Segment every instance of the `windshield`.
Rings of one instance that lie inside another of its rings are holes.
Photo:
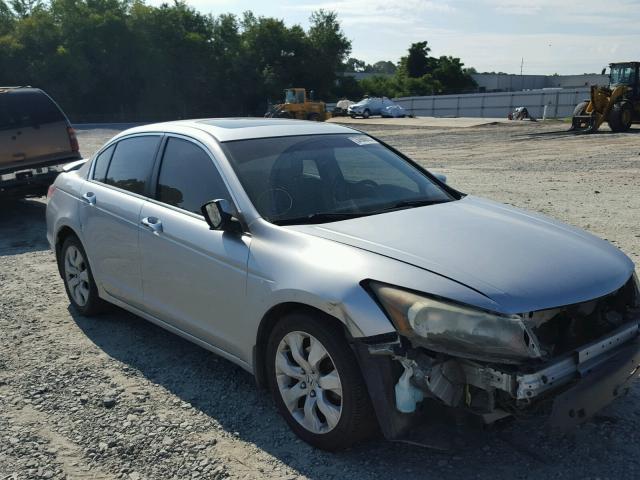
[[[370,137],[355,133],[344,134],[301,136],[245,140],[224,143],[223,147],[240,181],[255,207],[263,218],[277,224],[317,223],[374,214],[397,209],[450,201],[455,198],[424,173],[396,154]]]
[[[298,90],[298,91],[291,89],[287,90],[285,90],[285,103],[304,103],[304,91]]]
[[[628,85],[632,85],[634,82],[634,77],[635,71],[634,66],[624,65],[611,66],[610,77],[610,84],[613,85],[623,84]]]

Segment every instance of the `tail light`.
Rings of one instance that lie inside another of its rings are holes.
[[[47,199],[51,199],[51,198],[55,192],[56,188],[54,184],[53,184],[49,186],[47,193]]]
[[[67,130],[69,138],[71,149],[74,152],[79,152],[79,146],[75,130],[71,127],[67,127]]]

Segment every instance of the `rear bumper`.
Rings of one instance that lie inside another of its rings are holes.
[[[48,187],[54,182],[56,178],[63,170],[63,165],[56,165],[52,166],[25,169],[6,174],[0,175],[0,195],[5,196],[18,196],[41,195],[45,194]]]
[[[62,156],[58,155],[51,158],[39,159],[34,161],[22,161],[8,165],[4,164],[0,164],[0,176],[3,176],[17,172],[27,170],[41,169],[47,167],[60,166],[80,159],[83,157],[78,153],[73,153],[69,152],[69,154],[65,154]]]

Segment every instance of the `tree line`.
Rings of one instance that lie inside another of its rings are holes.
[[[405,94],[441,93],[468,87],[470,78],[459,59],[450,57],[430,58],[426,42],[412,45],[407,55],[397,63],[382,61],[370,66],[362,62],[355,67],[387,76],[367,78],[359,82],[344,73],[350,66],[351,43],[342,30],[336,13],[321,10],[311,13],[307,30],[298,25],[286,26],[283,20],[246,13],[240,16],[203,14],[180,1],[155,7],[147,5],[142,0],[0,0],[0,85],[32,85],[42,88],[53,96],[73,119],[148,120],[205,116],[263,115],[269,101],[281,100],[283,88],[297,86],[316,91],[316,97],[329,101],[344,97],[356,99],[364,94],[394,96]]]
[[[389,66],[390,62],[378,62],[373,65],[368,65],[350,57],[351,64],[356,66],[360,71],[388,75],[375,75],[362,79],[358,86],[361,91],[371,95],[393,97],[447,94],[470,92],[474,91],[477,86],[470,74],[477,72],[472,68],[466,68],[459,58],[450,56],[430,57],[431,50],[426,41],[412,44],[408,50],[407,55],[402,57],[393,70]]]

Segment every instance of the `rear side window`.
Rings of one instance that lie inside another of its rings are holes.
[[[161,138],[160,136],[143,136],[126,139],[121,141],[116,145],[106,176],[105,183],[134,193],[144,195],[146,190],[156,154]]]
[[[94,170],[93,179],[101,182],[105,182],[107,171],[113,152],[115,148],[115,145],[112,145],[101,153],[96,157]]]
[[[9,93],[0,93],[0,130],[10,129],[16,127],[16,122],[14,117],[12,113],[9,108]]]
[[[195,213],[200,213],[201,206],[210,200],[221,199],[231,200],[222,178],[209,155],[201,148],[191,142],[175,138],[170,138],[167,143],[162,162],[158,180],[157,199],[162,202]]]

